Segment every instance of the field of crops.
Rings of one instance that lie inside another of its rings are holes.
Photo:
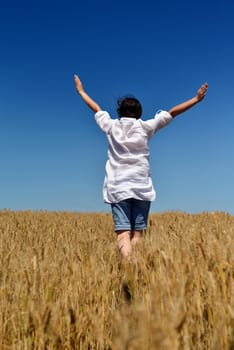
[[[178,212],[151,214],[149,226],[142,243],[135,252],[137,262],[130,264],[123,263],[117,248],[111,215],[103,213],[96,214],[57,212],[13,212],[5,210],[0,212],[0,349],[32,349],[127,350],[206,350],[234,350],[234,286],[233,282],[234,250],[234,217],[225,213],[203,213],[196,216]]]

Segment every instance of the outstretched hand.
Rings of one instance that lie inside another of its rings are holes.
[[[208,87],[208,83],[207,82],[205,83],[198,89],[196,97],[197,97],[198,101],[202,101],[206,95]]]
[[[84,89],[81,81],[79,77],[75,74],[74,77],[74,81],[76,88],[77,92],[80,93],[84,91]]]
[[[169,110],[169,112],[173,118],[178,115],[185,112],[186,111],[195,105],[199,102],[203,100],[207,92],[208,87],[208,83],[206,81],[198,90],[196,96],[180,104],[175,106]]]
[[[75,74],[74,77],[74,81],[77,92],[79,93],[81,97],[91,110],[96,113],[97,112],[101,110],[101,107],[88,95],[84,89],[81,81],[79,77]]]

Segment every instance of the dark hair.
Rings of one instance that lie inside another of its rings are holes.
[[[129,117],[138,119],[141,117],[142,113],[142,108],[141,104],[135,97],[131,96],[124,96],[126,97],[119,98],[117,102],[117,107],[118,105],[117,112],[119,117]]]

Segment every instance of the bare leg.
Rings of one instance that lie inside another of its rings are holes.
[[[131,232],[129,231],[116,231],[117,235],[117,239],[118,245],[120,252],[124,258],[129,259],[131,255],[132,251],[132,248],[130,238]]]
[[[134,246],[140,242],[142,238],[143,234],[143,230],[132,230],[131,233],[131,245]]]

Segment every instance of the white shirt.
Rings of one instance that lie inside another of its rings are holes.
[[[103,188],[103,198],[106,203],[116,203],[125,199],[132,198],[142,200],[151,201],[156,198],[156,193],[154,189],[151,177],[149,162],[149,150],[148,141],[158,130],[170,123],[173,118],[167,111],[161,111],[156,113],[155,117],[146,121],[140,119],[130,118],[112,119],[107,111],[100,111],[95,114],[96,122],[107,137],[109,146],[108,149],[108,159],[106,163],[106,167],[105,178]]]

